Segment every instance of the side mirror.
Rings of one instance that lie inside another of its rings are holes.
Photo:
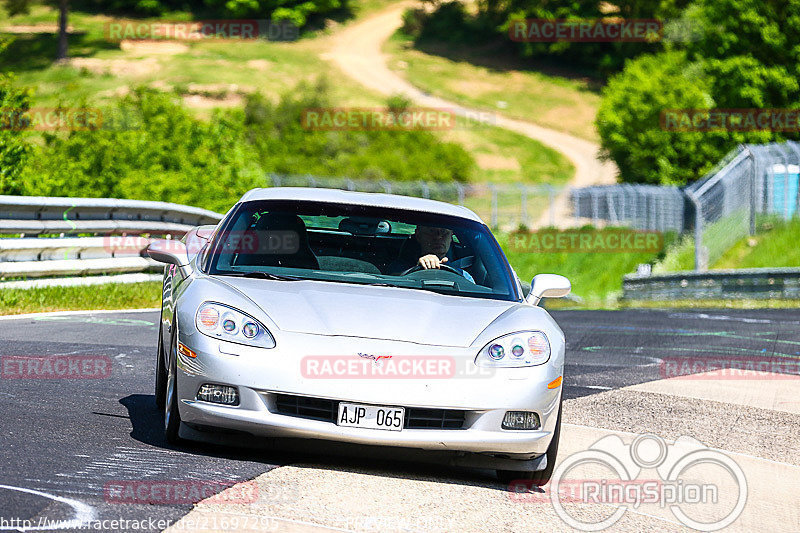
[[[539,274],[534,277],[531,284],[531,290],[526,298],[526,302],[532,305],[538,305],[542,298],[561,298],[567,296],[571,290],[571,283],[566,277],[554,274]]]
[[[160,239],[152,242],[146,249],[147,254],[153,259],[159,262],[176,265],[184,277],[188,277],[191,273],[191,268],[186,246],[185,244],[177,240],[170,240]]]
[[[210,239],[213,235],[213,234],[217,227],[216,225],[204,225],[196,228],[196,235],[200,238],[206,240]]]

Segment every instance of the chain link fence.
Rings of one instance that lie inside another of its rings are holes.
[[[602,222],[617,225],[632,227],[639,230],[670,231],[683,232],[685,227],[686,199],[680,188],[648,185],[625,185],[597,186],[571,190],[572,213],[574,217],[598,225]]]
[[[800,144],[792,142],[758,145],[741,145],[729,153],[706,177],[687,187],[684,191],[693,207],[694,219],[695,270],[706,270],[739,240],[756,232],[758,218],[763,217],[776,217],[787,220],[797,215],[800,198],[798,191],[798,180],[800,176]]]
[[[493,228],[512,230],[520,227],[537,228],[562,224],[569,215],[560,205],[560,201],[565,195],[567,188],[547,185],[492,184],[467,184],[448,182],[427,182],[423,181],[411,182],[358,180],[343,178],[322,178],[309,175],[287,175],[269,174],[270,186],[331,188],[362,192],[379,192],[432,199],[465,206],[475,212]]]

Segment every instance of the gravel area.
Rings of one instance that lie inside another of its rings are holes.
[[[339,463],[333,465],[297,465],[278,468],[255,479],[264,494],[279,494],[274,487],[291,487],[291,492],[284,492],[283,496],[293,496],[285,501],[256,503],[247,505],[201,504],[187,517],[196,520],[201,516],[256,516],[273,518],[276,530],[292,529],[283,520],[301,521],[340,530],[366,532],[429,531],[434,532],[473,531],[572,531],[557,515],[550,503],[533,494],[530,501],[520,501],[507,491],[507,487],[489,478],[433,468],[421,469],[410,466],[411,470],[399,469],[396,463],[391,470],[376,464],[365,468],[361,462],[358,466]],[[684,531],[683,527],[655,518],[628,513],[614,526],[614,531],[639,532]],[[606,517],[612,512],[609,508],[597,505],[583,505],[579,512],[583,519],[593,516]],[[167,532],[182,530],[179,523]]]
[[[653,433],[671,441],[683,435],[694,437],[710,447],[796,465],[800,465],[800,415],[713,401],[692,399],[632,390],[620,389],[600,393],[564,402],[564,421],[573,424],[636,433]]]

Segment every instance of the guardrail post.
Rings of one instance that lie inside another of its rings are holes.
[[[456,187],[457,187],[458,203],[460,206],[464,206],[465,194],[464,186],[457,182]]]

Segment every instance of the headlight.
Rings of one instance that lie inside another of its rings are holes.
[[[267,348],[275,348],[275,341],[268,329],[255,319],[244,313],[233,308],[215,302],[205,302],[198,309],[196,316],[196,327],[202,333],[210,337],[236,343]]]
[[[550,345],[545,333],[538,331],[525,331],[507,335],[494,340],[487,344],[480,352],[474,363],[480,367],[526,367],[544,364],[550,359]]]

